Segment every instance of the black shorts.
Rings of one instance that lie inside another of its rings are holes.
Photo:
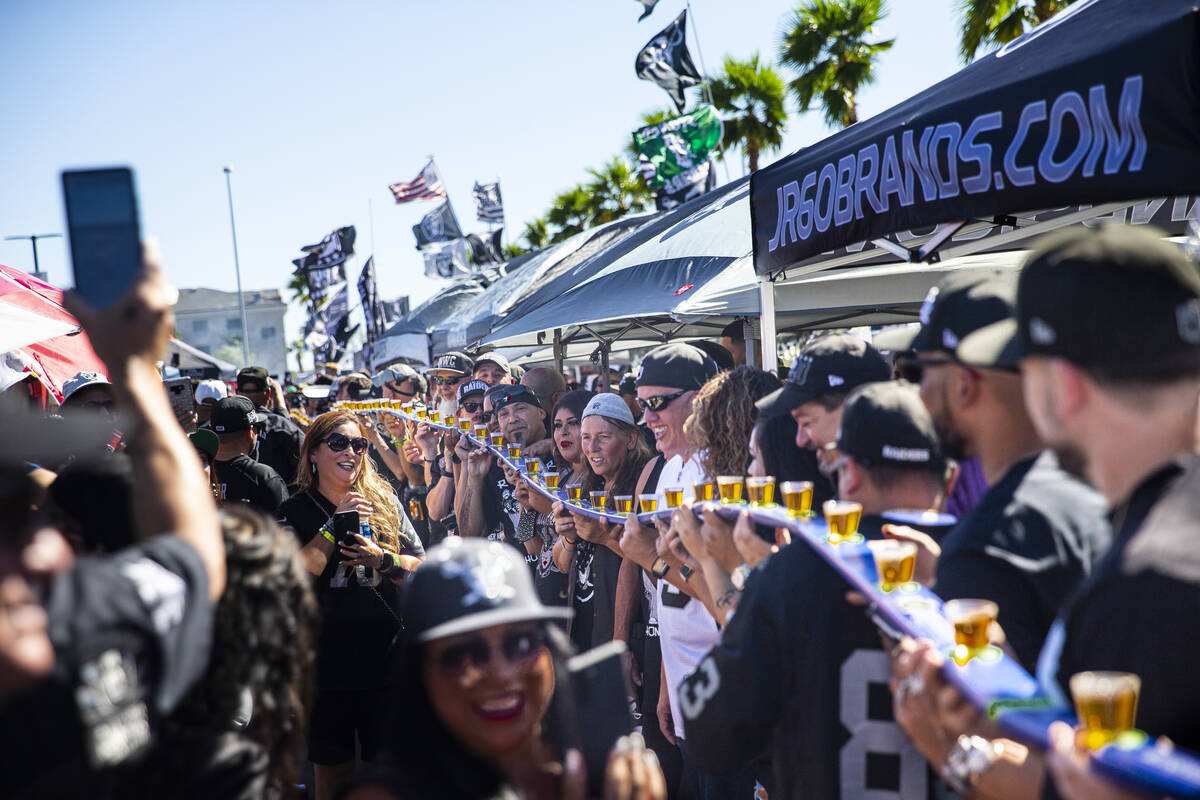
[[[355,734],[357,733],[363,762],[375,761],[379,750],[389,693],[385,688],[368,690],[317,690],[310,721],[307,740],[309,760],[315,764],[332,765],[353,762],[355,758]]]

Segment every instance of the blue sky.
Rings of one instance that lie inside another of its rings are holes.
[[[418,303],[439,286],[424,278],[410,228],[432,204],[394,205],[387,184],[413,178],[430,152],[435,154],[461,222],[477,231],[470,191],[473,181],[500,178],[514,237],[524,221],[543,212],[550,198],[620,151],[641,114],[668,104],[665,92],[633,75],[637,49],[684,8],[684,0],[661,0],[653,16],[639,24],[640,3],[629,0],[540,0],[414,2],[410,0],[146,2],[138,0],[12,0],[4,9],[0,49],[0,236],[64,231],[58,172],[69,167],[128,164],[136,170],[144,231],[158,236],[170,277],[180,287],[236,288],[222,165],[231,164],[244,288],[283,288],[298,250],[338,226],[356,224],[359,235],[352,279],[371,248],[370,200],[381,293],[388,298],[407,293]],[[959,69],[954,0],[895,0],[877,35],[897,42],[880,62],[878,82],[860,95],[860,118],[881,111]],[[793,3],[776,0],[693,0],[691,27],[699,34],[704,62],[714,72],[726,54],[744,58],[755,50],[774,59],[780,25]],[[764,164],[829,135],[816,112],[798,115],[789,101],[791,116],[783,150],[764,159]],[[65,240],[40,242],[41,266],[57,286],[72,283]],[[32,270],[29,242],[0,242],[0,263]],[[729,177],[741,175],[740,160],[730,159]],[[302,322],[293,312],[289,329]]]

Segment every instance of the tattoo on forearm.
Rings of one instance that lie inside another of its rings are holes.
[[[734,606],[737,595],[737,589],[730,589],[723,594],[717,599],[715,604],[717,608],[730,608]]]

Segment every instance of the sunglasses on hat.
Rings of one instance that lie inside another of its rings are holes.
[[[322,441],[335,453],[344,451],[349,446],[355,454],[363,454],[367,449],[369,444],[366,438],[362,437],[351,438],[341,433],[333,433]]]
[[[495,654],[491,644],[481,636],[476,636],[449,646],[438,655],[436,662],[439,668],[448,675],[461,676],[470,669],[482,670],[490,664]],[[503,657],[509,664],[517,666],[529,665],[547,645],[545,634],[539,629],[509,631],[504,637],[499,649]]]
[[[648,409],[655,412],[660,412],[670,405],[674,401],[691,390],[682,390],[668,395],[659,395],[650,397],[645,399],[638,397],[637,402],[640,408],[644,411]]]

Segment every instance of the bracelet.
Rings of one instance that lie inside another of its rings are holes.
[[[381,564],[377,571],[381,574],[388,574],[395,568],[396,564],[395,556],[390,552],[385,550],[382,554],[381,559]]]
[[[679,570],[680,577],[687,583],[695,571],[688,563],[682,563]]]
[[[331,532],[324,528],[320,529],[320,531],[322,534],[328,541],[336,546],[337,542],[334,536]]]
[[[670,570],[670,565],[662,558],[658,556],[651,566],[651,572],[655,578],[662,579]]]
[[[559,536],[564,550],[568,552],[575,552],[577,542],[569,540],[564,536]],[[567,547],[569,543],[571,546]]]

